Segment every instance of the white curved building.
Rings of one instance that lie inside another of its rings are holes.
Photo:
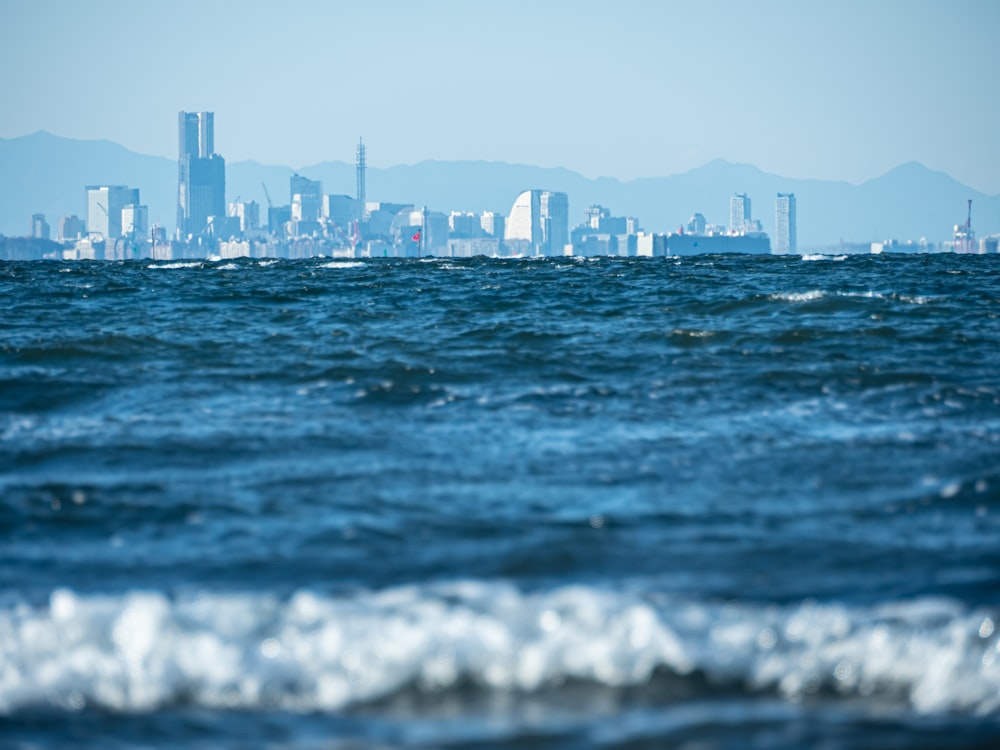
[[[513,245],[525,245],[530,254],[561,255],[569,237],[568,227],[569,223],[568,199],[565,193],[536,190],[529,190],[520,194],[515,201],[506,222],[504,234],[504,241]]]
[[[518,196],[513,205],[505,225],[504,237],[505,241],[521,240],[534,244],[540,244],[542,240],[540,216],[540,200],[541,190],[530,190],[522,193]]]

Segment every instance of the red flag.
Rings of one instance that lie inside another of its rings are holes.
[[[418,230],[416,233],[411,236],[411,240],[418,243],[420,242],[421,234],[422,233]]]

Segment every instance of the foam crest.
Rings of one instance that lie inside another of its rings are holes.
[[[199,261],[194,261],[192,262],[171,262],[152,264],[148,267],[151,269],[158,270],[170,270],[190,268],[201,268],[204,264]]]
[[[324,263],[319,267],[325,268],[338,269],[346,269],[364,267],[365,263],[361,262],[337,260]]]
[[[811,290],[806,292],[798,292],[778,293],[770,295],[769,299],[773,301],[782,301],[794,303],[802,303],[814,301],[824,297],[825,293],[820,290]]]
[[[574,681],[605,686],[641,686],[666,674],[682,680],[696,672],[712,684],[754,692],[775,692],[793,701],[818,692],[896,700],[918,713],[953,712],[994,715],[1000,708],[1000,644],[995,633],[996,613],[969,610],[956,602],[926,599],[867,608],[811,603],[788,607],[708,604],[653,594],[631,594],[578,586],[531,594],[500,583],[463,582],[446,585],[404,587],[337,598],[302,590],[286,600],[263,594],[204,594],[173,599],[159,592],[138,591],[116,596],[83,596],[57,589],[46,607],[19,605],[0,611],[0,713],[45,705],[74,711],[91,705],[119,712],[141,712],[188,703],[214,709],[274,707],[300,711],[336,710],[410,689],[438,693],[474,685],[487,690],[529,693]]]

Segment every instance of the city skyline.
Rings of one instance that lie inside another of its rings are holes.
[[[570,171],[479,162],[427,162],[410,167],[372,168],[376,201],[464,212],[506,212],[512,198],[532,186],[568,194],[574,219],[595,203],[641,219],[645,231],[669,232],[690,224],[693,216],[704,211],[706,224],[724,232],[732,228],[732,196],[754,196],[759,208],[743,231],[777,237],[779,215],[758,202],[787,192],[805,197],[807,237],[799,236],[797,245],[810,249],[861,242],[942,242],[951,236],[951,227],[965,220],[967,199],[975,199],[975,228],[980,236],[998,235],[999,199],[976,193],[939,172],[935,173],[918,164],[904,165],[858,188],[841,183],[790,180],[751,168],[717,161],[678,177],[625,183],[614,180],[588,180]],[[27,217],[42,213],[59,236],[75,236],[71,221],[64,233],[62,218],[74,213],[87,218],[98,206],[79,203],[81,194],[68,185],[142,187],[141,215],[133,215],[127,224],[175,231],[168,206],[178,204],[178,160],[138,155],[108,141],[78,141],[41,133],[0,142],[1,234],[21,237]],[[349,207],[343,203],[355,189],[356,165],[341,160],[305,169],[302,175],[288,167],[269,167],[250,162],[225,163],[226,201],[253,210],[216,218],[208,233],[219,238],[232,232],[274,224],[264,200],[274,196],[279,222],[291,221],[295,194],[303,191],[288,182],[294,176],[301,185],[312,186],[312,207],[298,206],[298,222],[303,222],[302,207],[315,217],[321,200],[323,216],[344,216]],[[43,228],[31,228],[35,237],[45,233]],[[729,214],[729,223],[720,211],[725,205]],[[228,173],[230,166],[236,173],[231,184]]]
[[[367,156],[375,168],[431,160],[481,160],[571,169],[587,177],[610,176],[620,180],[673,175],[721,158],[792,178],[863,182],[913,160],[990,195],[1000,194],[1000,148],[994,135],[1000,112],[993,85],[1000,5],[990,2],[903,2],[819,4],[659,3],[477,3],[436,2],[423,7],[389,1],[356,8],[307,2],[293,15],[266,1],[233,8],[210,4],[137,7],[112,0],[94,9],[44,2],[0,10],[13,41],[0,50],[0,64],[32,74],[6,76],[0,84],[0,137],[12,138],[43,129],[69,138],[113,140],[138,153],[172,157],[170,117],[186,109],[216,111],[226,159],[303,167],[343,157],[343,145],[363,135],[376,146]],[[172,39],[183,39],[198,55],[170,53]],[[84,47],[82,80],[79,38],[116,40]],[[108,86],[99,88],[100,71],[107,71]],[[277,125],[292,118],[293,134]],[[198,24],[185,23],[197,8]]]

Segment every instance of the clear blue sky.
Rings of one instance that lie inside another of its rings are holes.
[[[371,166],[442,160],[476,159],[566,167],[590,177],[605,175],[625,179],[682,172],[716,158],[745,163],[787,177],[863,181],[913,159],[992,195],[1000,192],[1000,0],[689,1],[573,0],[338,2],[333,0],[153,2],[31,0],[0,5],[0,137],[15,137],[41,129],[72,138],[113,140],[137,152],[176,157],[178,110],[213,110],[216,114],[216,150],[232,162],[247,159],[297,168],[329,160],[351,161],[358,136],[365,137]]]

